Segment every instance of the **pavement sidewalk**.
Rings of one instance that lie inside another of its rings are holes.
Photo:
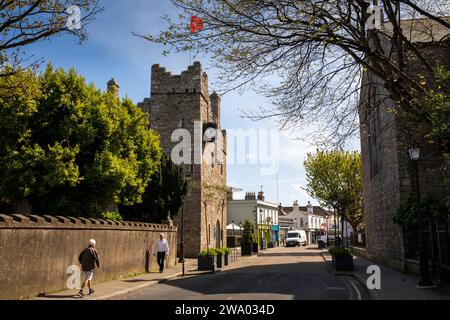
[[[77,296],[79,290],[68,290],[54,293],[50,293],[43,296],[32,298],[32,300],[71,300],[75,299],[80,300],[103,300],[112,299],[115,297],[148,287],[153,286],[165,281],[176,278],[182,275],[182,266],[179,262],[176,267],[166,268],[163,273],[148,273],[133,277],[95,284],[95,275],[94,278],[94,284],[95,294],[91,296],[87,295],[83,299]],[[197,271],[197,259],[186,259],[185,268],[185,272],[186,276],[194,276],[204,274],[211,274],[211,271]],[[245,257],[239,256],[237,261],[235,261],[224,267],[215,271],[218,272],[239,268],[247,264],[257,257],[256,255]],[[85,288],[85,293],[88,291]]]
[[[376,300],[450,300],[450,287],[421,289],[416,287],[419,279],[417,275],[404,273],[385,266],[379,265],[381,272],[381,290],[371,290],[367,289],[371,299]],[[367,288],[366,283],[370,274],[367,274],[367,268],[372,265],[377,265],[377,264],[363,257],[355,256],[354,259],[354,272],[335,272],[336,275],[354,276],[365,288]],[[331,271],[332,256],[325,249],[322,253],[323,258],[329,265]]]
[[[77,296],[79,290],[68,290],[55,293],[47,294],[44,296],[33,298],[33,300],[64,300],[68,299],[70,300],[74,299],[85,300],[104,300],[112,298],[119,295],[128,293],[147,287],[152,286],[167,280],[181,276],[182,265],[179,262],[176,267],[166,268],[162,274],[158,272],[147,273],[141,275],[113,281],[96,284],[94,275],[94,289],[97,291],[91,296],[86,295],[86,297],[82,299]],[[186,259],[185,268],[187,274],[190,275],[195,274],[197,267],[197,259]],[[85,293],[88,291],[86,288]]]

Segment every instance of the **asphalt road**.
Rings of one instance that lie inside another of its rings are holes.
[[[114,298],[122,300],[307,300],[311,299],[330,300],[356,300],[360,298],[356,281],[340,276],[336,276],[329,272],[320,252],[312,247],[302,248],[282,248],[270,249],[262,256],[243,259],[239,262],[234,264],[231,269],[213,274],[206,274],[170,280],[152,287],[147,288]]]

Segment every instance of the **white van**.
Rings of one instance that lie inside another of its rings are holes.
[[[288,232],[286,236],[286,247],[297,246],[305,246],[307,245],[307,241],[306,232],[303,230],[292,230]]]

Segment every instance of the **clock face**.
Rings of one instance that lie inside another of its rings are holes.
[[[217,131],[216,129],[211,127],[211,128],[206,129],[203,138],[204,136],[204,141],[212,142],[216,140],[217,136]]]

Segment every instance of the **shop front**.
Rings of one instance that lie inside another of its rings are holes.
[[[279,225],[272,225],[271,228],[270,241],[276,246],[280,245],[279,244]]]

